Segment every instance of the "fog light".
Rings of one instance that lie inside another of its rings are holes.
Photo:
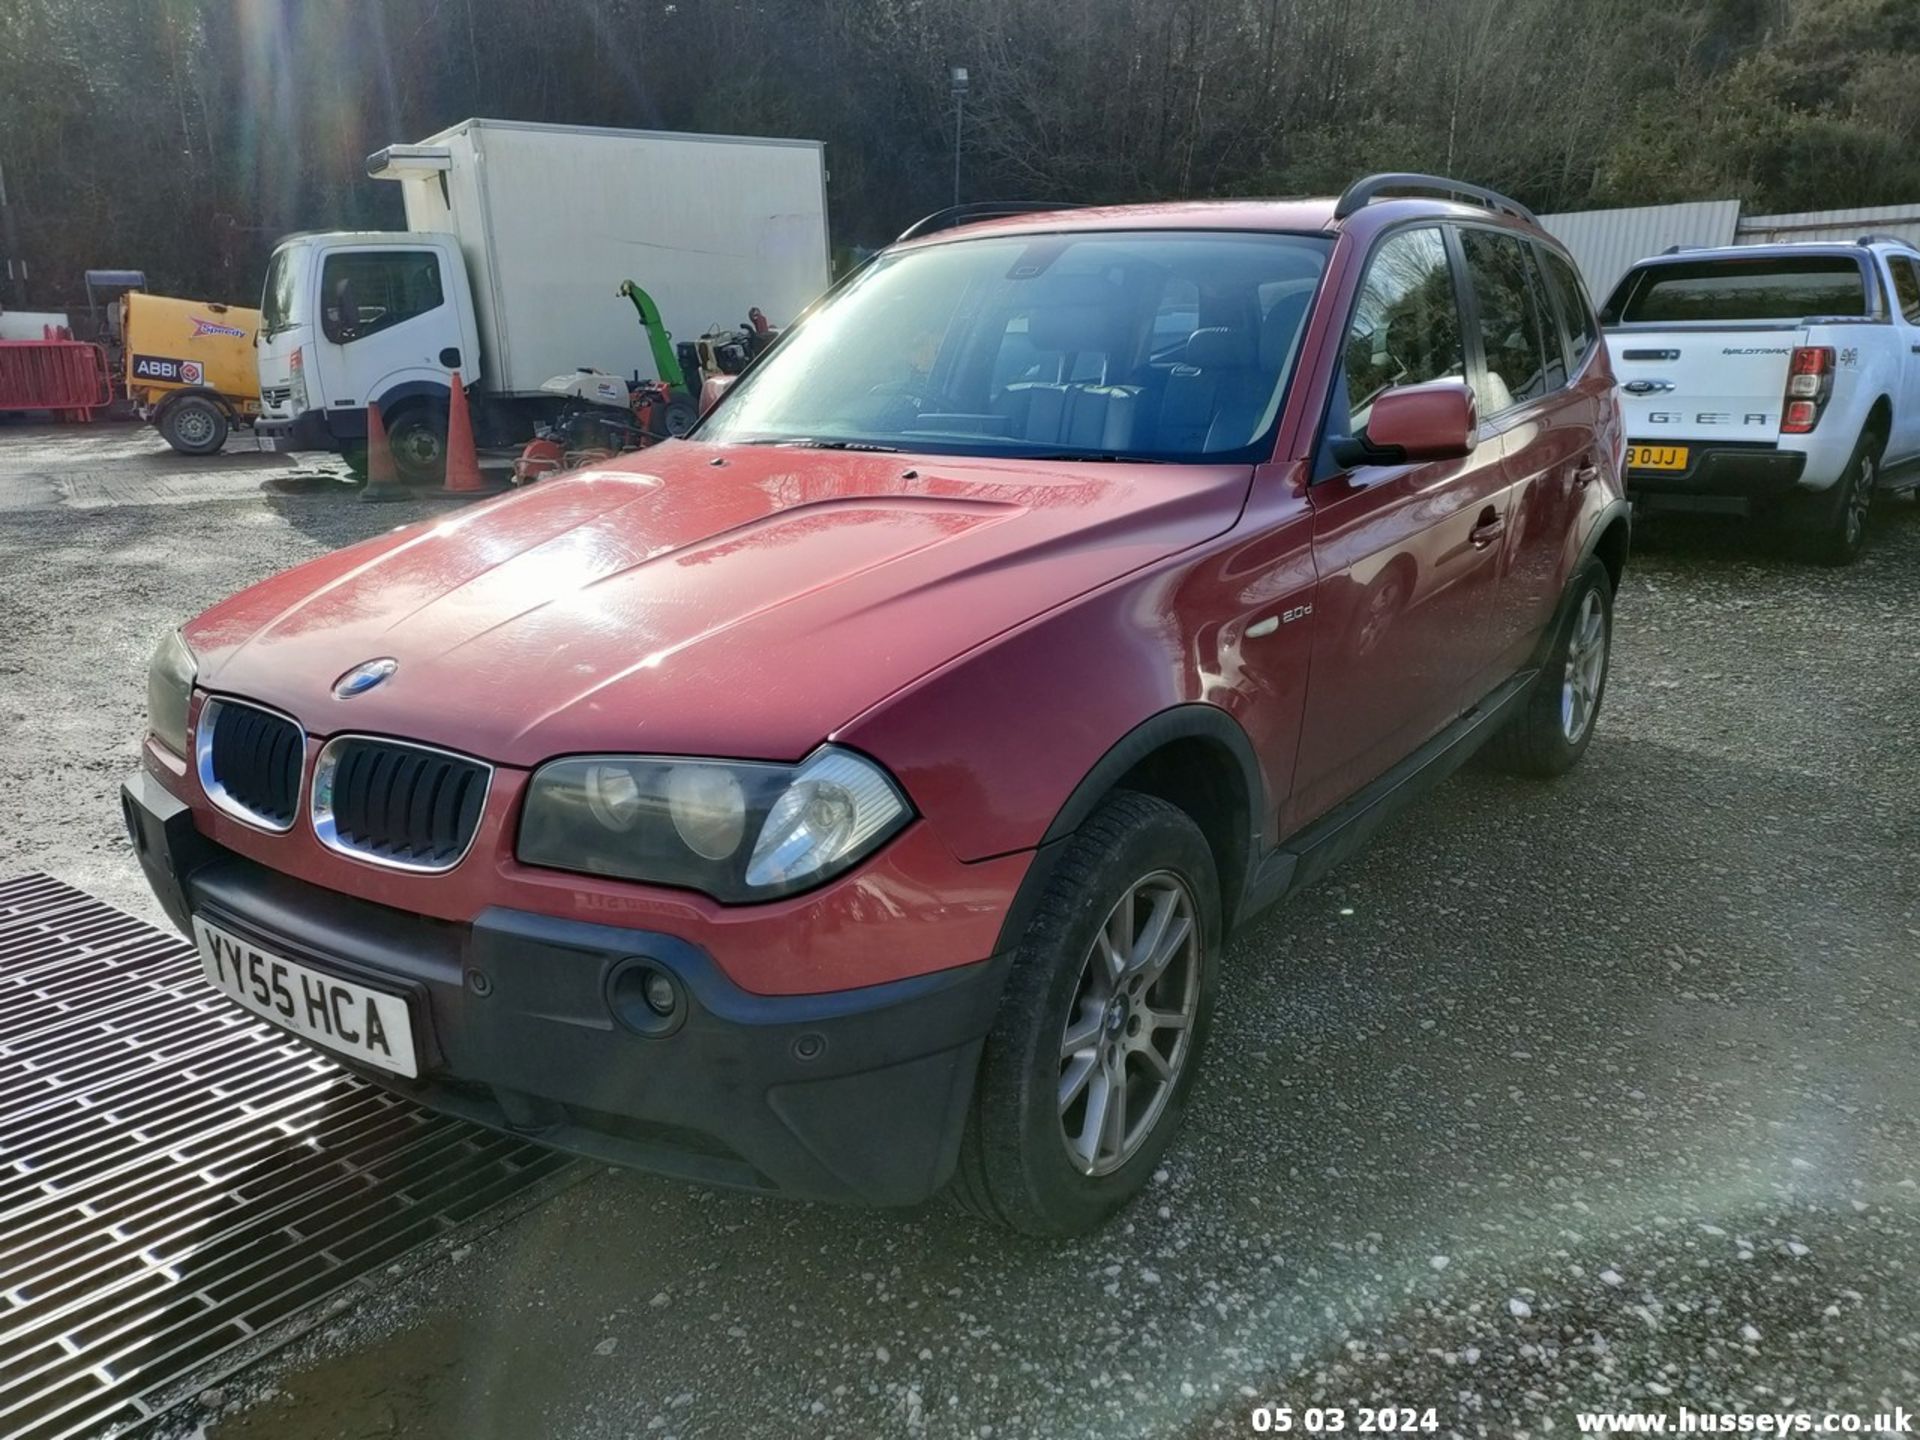
[[[692,1008],[680,982],[668,971],[647,960],[635,958],[619,964],[609,978],[607,996],[610,1011],[618,1022],[636,1034],[657,1038],[675,1033],[686,1021]]]

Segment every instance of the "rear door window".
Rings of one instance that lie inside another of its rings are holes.
[[[1817,316],[1860,318],[1871,314],[1865,275],[1858,259],[1835,255],[1789,256],[1765,255],[1750,259],[1731,257],[1648,265],[1628,275],[1609,302],[1605,323],[1652,323],[1791,321]]]
[[[1549,392],[1558,380],[1564,382],[1564,364],[1556,335],[1551,345],[1552,375],[1549,371],[1549,345],[1528,243],[1515,234],[1463,226],[1461,238],[1487,373],[1484,394],[1478,396],[1482,412],[1491,415]]]
[[[1591,302],[1584,284],[1572,265],[1556,252],[1537,246],[1537,253],[1552,284],[1567,341],[1570,366],[1577,371],[1599,339]]]

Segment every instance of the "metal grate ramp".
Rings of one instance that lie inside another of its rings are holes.
[[[43,875],[0,882],[0,1435],[15,1440],[97,1435],[153,1416],[157,1394],[221,1352],[564,1166],[562,1155],[420,1110],[367,1085],[221,999],[203,979],[188,943]]]

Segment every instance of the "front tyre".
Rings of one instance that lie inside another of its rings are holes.
[[[1575,575],[1567,605],[1545,663],[1514,718],[1488,743],[1487,756],[1496,766],[1511,772],[1547,779],[1565,773],[1579,760],[1590,742],[1604,694],[1610,660],[1613,593],[1610,574],[1598,559],[1589,559]]]
[[[995,1024],[988,1036],[952,1193],[965,1208],[1029,1235],[1068,1236],[1097,1227],[1144,1187],[1182,1121],[1187,1093],[1204,1048],[1222,932],[1218,876],[1208,841],[1185,812],[1158,798],[1121,791],[1106,801],[1069,840],[1016,951]]]
[[[447,456],[448,414],[443,406],[415,401],[401,408],[386,425],[387,440],[398,480],[409,487],[422,487],[440,484],[444,479]]]

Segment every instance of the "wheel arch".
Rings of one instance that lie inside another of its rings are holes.
[[[238,412],[232,401],[222,393],[205,386],[177,387],[169,391],[153,407],[152,423],[157,426],[166,413],[186,399],[197,398],[209,401],[233,424]]]
[[[422,403],[440,406],[451,406],[451,388],[448,384],[422,380],[409,380],[389,387],[376,398],[384,419],[410,406]]]
[[[1630,545],[1631,521],[1623,503],[1619,512],[1603,516],[1602,523],[1597,524],[1586,553],[1582,557],[1582,565],[1588,557],[1599,559],[1607,569],[1612,587],[1617,592],[1621,582]]]
[[[1883,451],[1892,431],[1893,409],[1891,397],[1883,392],[1871,403],[1864,426],[1864,430],[1878,437]]]
[[[1116,741],[1077,783],[1046,830],[1002,927],[999,949],[1004,951],[1017,942],[1033,909],[1046,889],[1066,842],[1110,794],[1126,789],[1156,796],[1184,811],[1201,831],[1214,855],[1221,889],[1221,913],[1231,927],[1261,848],[1262,821],[1267,809],[1266,788],[1252,742],[1238,722],[1223,708],[1202,702],[1188,702],[1165,709],[1143,721]]]

